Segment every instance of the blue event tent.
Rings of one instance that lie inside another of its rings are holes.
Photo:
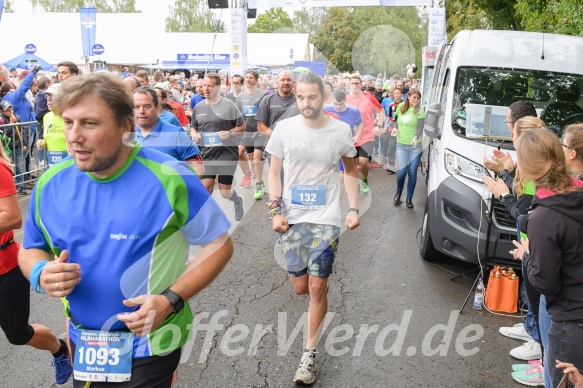
[[[38,64],[41,65],[41,69],[44,70],[49,71],[53,69],[53,65],[47,62],[41,58],[34,54],[29,54],[25,53],[17,57],[8,61],[4,62],[5,66],[9,68],[14,68],[29,69],[33,67]]]

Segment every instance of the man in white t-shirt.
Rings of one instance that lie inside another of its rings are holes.
[[[310,294],[308,313],[308,336],[305,350],[294,378],[295,383],[310,384],[314,382],[316,367],[315,356],[317,352],[316,348],[321,332],[321,325],[327,312],[328,277],[331,273],[342,223],[340,203],[340,184],[339,161],[342,157],[345,168],[345,184],[350,208],[344,222],[348,229],[359,227],[359,211],[357,207],[358,190],[357,173],[353,160],[356,155],[351,128],[346,124],[323,114],[324,97],[325,91],[322,79],[310,71],[299,76],[296,87],[297,106],[301,114],[279,122],[266,147],[266,151],[272,155],[268,179],[268,185],[270,194],[269,211],[274,231],[281,233],[280,239],[284,253],[291,284],[297,295]],[[285,173],[282,189],[281,174],[282,167]]]

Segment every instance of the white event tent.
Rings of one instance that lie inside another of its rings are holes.
[[[231,42],[229,33],[217,34],[209,33],[168,33],[164,31],[164,18],[146,13],[120,14],[97,13],[96,22],[96,43],[103,45],[105,50],[101,56],[91,56],[90,61],[103,60],[110,64],[144,65],[167,61],[177,61],[177,54],[230,54]],[[53,64],[66,60],[80,64],[84,63],[81,35],[80,17],[79,13],[3,13],[0,25],[0,36],[6,38],[0,53],[0,63],[23,54],[26,44],[34,44],[37,49],[36,55]],[[294,54],[294,60],[310,60],[309,34],[257,34],[249,33],[248,38],[248,63],[259,66],[270,67],[284,66],[290,64],[290,49]]]

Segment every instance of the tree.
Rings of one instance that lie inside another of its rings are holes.
[[[255,33],[271,33],[276,31],[281,32],[295,32],[293,29],[294,25],[288,13],[281,8],[271,8],[265,13],[258,15],[254,23],[248,27],[248,32]]]
[[[446,5],[446,30],[449,42],[460,30],[488,29],[488,16],[485,11],[473,5],[471,1],[463,0],[447,0]]]
[[[414,61],[420,65],[421,49],[427,42],[427,20],[418,13],[415,7],[331,7],[328,15],[323,21],[322,27],[318,30],[312,41],[318,50],[340,71],[347,71],[358,70],[359,72],[376,73],[380,72],[404,74],[405,70],[401,60]]]
[[[564,0],[560,1],[538,0],[522,0],[517,2],[515,9],[517,14],[521,16],[526,30],[533,31],[542,31],[570,35],[583,36],[583,9],[579,0]]]
[[[166,19],[166,32],[210,32],[221,33],[226,32],[226,28],[225,23],[216,18],[213,12],[209,9],[207,0],[177,0],[170,8],[170,14]]]
[[[4,4],[4,9],[2,10],[0,10],[0,12],[3,12],[10,13],[15,11],[12,8],[12,4],[11,0],[6,0]]]
[[[328,16],[328,8],[320,7],[316,7],[307,9],[303,8],[302,10],[294,12],[292,23],[293,21],[293,27],[298,31],[302,33],[307,33],[311,36],[315,35],[319,28],[321,28],[323,20]]]
[[[447,33],[450,40],[460,29],[469,29],[484,28],[504,30],[515,30],[542,31],[552,33],[583,36],[583,10],[579,0],[565,0],[559,1],[549,0],[446,0]]]
[[[132,13],[141,12],[135,9],[135,0],[109,0],[105,1],[93,0],[32,0],[32,5],[35,10],[38,6],[43,12],[54,12],[73,13],[78,12],[79,8],[86,7],[95,7],[99,13]]]

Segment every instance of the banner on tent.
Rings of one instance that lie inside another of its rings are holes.
[[[83,51],[83,55],[87,57],[92,55],[92,49],[95,44],[96,34],[96,15],[97,11],[96,8],[80,8],[80,18],[82,39]]]

